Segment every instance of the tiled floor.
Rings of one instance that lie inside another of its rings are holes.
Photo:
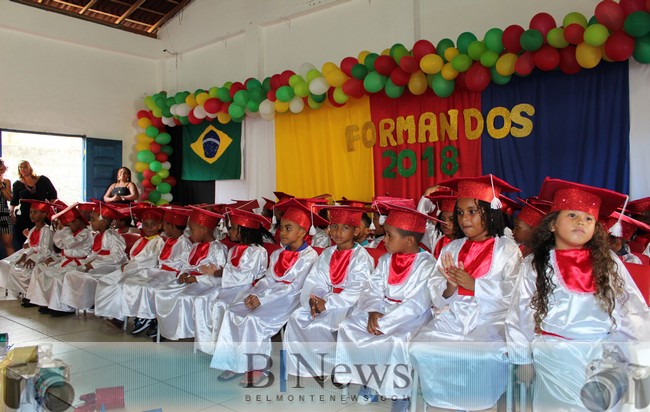
[[[210,356],[200,353],[193,353],[193,342],[154,343],[145,337],[134,337],[91,315],[56,318],[38,313],[37,308],[22,308],[17,300],[0,300],[0,331],[9,333],[10,343],[16,346],[28,346],[51,341],[56,356],[71,366],[71,383],[75,391],[76,401],[75,406],[84,403],[79,400],[79,396],[103,387],[125,386],[125,411],[146,411],[161,408],[164,412],[179,411],[187,412],[196,411],[214,412],[221,411],[311,411],[388,411],[392,405],[390,400],[382,401],[366,406],[357,405],[352,399],[345,398],[341,390],[335,387],[328,380],[321,388],[313,379],[301,380],[301,388],[297,388],[295,379],[289,379],[286,392],[281,392],[278,378],[269,388],[241,388],[236,380],[224,383],[216,381],[220,371],[209,368]],[[279,376],[278,365],[273,365],[272,374]],[[357,387],[350,388],[350,394],[356,394]]]

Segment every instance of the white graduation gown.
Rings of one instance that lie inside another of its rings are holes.
[[[506,388],[508,369],[504,331],[504,321],[521,263],[521,254],[515,242],[505,237],[497,237],[494,242],[491,265],[487,273],[475,280],[474,296],[460,296],[457,291],[448,299],[441,298],[447,281],[442,274],[442,260],[438,260],[435,271],[430,281],[430,287],[434,304],[439,309],[448,303],[448,310],[441,312],[428,324],[422,327],[411,343],[410,353],[412,361],[419,374],[423,396],[427,404],[442,408],[471,410],[492,408]],[[451,253],[457,266],[459,253],[467,238],[453,241],[444,247],[441,254]]]
[[[311,245],[312,247],[316,247],[325,248],[329,247],[331,243],[330,237],[326,231],[320,228],[316,228],[316,233],[312,236]]]
[[[17,293],[26,293],[29,286],[33,268],[29,269],[24,268],[24,265],[16,266],[16,262],[23,256],[24,256],[38,264],[50,257],[55,257],[52,238],[52,231],[49,225],[45,225],[38,231],[35,226],[30,230],[25,243],[27,247],[19,250],[10,256],[0,261],[0,288],[4,288]]]
[[[336,347],[336,382],[347,383],[365,384],[378,392],[381,396],[404,398],[409,396],[411,391],[411,366],[408,355],[408,344],[419,328],[431,318],[431,298],[426,284],[434,269],[435,261],[431,254],[421,249],[416,255],[408,275],[401,283],[392,285],[388,283],[392,254],[385,254],[381,257],[366,286],[362,292],[361,297],[351,314],[340,324]],[[377,312],[385,314],[378,322],[382,335],[371,335],[367,329],[369,312]],[[372,378],[373,372],[377,373],[382,379]]]
[[[229,249],[227,263],[223,270],[221,287],[208,290],[205,294],[196,297],[194,301],[195,345],[197,349],[209,354],[213,354],[218,331],[225,308],[233,302],[243,299],[242,295],[252,288],[253,282],[263,276],[268,267],[268,251],[260,245],[249,245],[241,252],[236,245]],[[235,253],[242,253],[236,266],[232,263]],[[215,313],[221,315],[216,319],[212,318]],[[221,309],[212,310],[218,305]]]
[[[137,276],[131,276],[125,279],[123,285],[122,313],[126,316],[133,316],[146,319],[154,319],[156,315],[154,293],[156,289],[172,282],[176,282],[176,278],[180,271],[187,263],[192,244],[187,236],[182,235],[176,239],[168,238],[165,242],[158,257],[159,264],[157,268],[144,269],[139,271]]]
[[[94,268],[89,271],[81,270],[77,269],[69,271],[64,275],[64,280],[61,297],[62,303],[78,310],[84,310],[89,309],[95,305],[95,294],[97,282],[101,277],[114,271],[120,267],[126,260],[126,246],[124,238],[113,229],[107,229],[106,231],[95,234],[91,251],[87,258],[81,261],[80,268],[90,262]],[[98,236],[101,236],[98,241]]]
[[[63,304],[60,300],[62,287],[65,273],[78,267],[83,259],[90,255],[92,244],[92,231],[86,226],[74,234],[68,226],[62,229],[55,231],[53,237],[54,244],[61,250],[61,254],[54,263],[47,266],[42,262],[34,268],[31,281],[27,293],[27,297],[33,303],[42,306],[46,306],[51,309],[61,311],[71,311],[75,309]]]
[[[155,290],[154,295],[157,319],[161,336],[173,340],[193,338],[195,334],[193,314],[193,302],[196,297],[221,285],[221,279],[210,275],[202,275],[199,271],[199,266],[210,264],[222,269],[226,263],[227,250],[226,246],[217,240],[209,243],[208,251],[202,252],[201,246],[205,243],[197,243],[193,245],[187,264],[182,268],[181,272],[197,275],[197,282],[192,284],[180,284],[176,281],[171,282]]]
[[[512,364],[534,364],[536,374],[533,391],[533,410],[554,410],[581,411],[586,409],[581,400],[580,392],[585,382],[585,368],[592,360],[601,358],[603,347],[612,346],[619,342],[625,347],[624,343],[650,341],[650,313],[643,297],[622,262],[611,252],[618,274],[624,280],[626,297],[625,301],[617,300],[612,316],[617,323],[614,327],[608,314],[599,307],[594,294],[569,290],[559,272],[554,250],[550,251],[550,263],[554,270],[549,269],[551,281],[556,285],[548,300],[548,312],[540,326],[542,331],[560,336],[544,335],[535,332],[534,311],[529,305],[536,290],[537,274],[532,264],[532,255],[525,259],[514,291],[511,305],[506,318],[506,334],[508,341],[508,354]]]
[[[284,272],[283,276],[278,276],[274,269],[284,248],[276,250],[271,254],[269,267],[264,276],[248,293],[257,296],[261,305],[253,310],[248,309],[243,302],[244,295],[241,300],[228,306],[223,318],[217,339],[214,353],[210,367],[240,373],[249,371],[249,362],[254,370],[262,370],[267,364],[267,360],[271,354],[271,337],[277,333],[287,321],[292,311],[298,306],[302,287],[309,271],[316,261],[318,256],[317,252],[311,247],[303,244],[304,248],[299,251],[298,256],[293,265]],[[246,353],[253,354],[250,362]]]
[[[339,326],[359,298],[361,292],[374,268],[374,261],[365,248],[355,243],[342,283],[333,286],[330,274],[330,264],[332,256],[337,251],[337,246],[329,247],[322,252],[306,279],[300,295],[300,306],[290,316],[284,336],[284,347],[286,351],[286,365],[288,374],[296,376],[330,376],[335,360],[336,338]],[[326,300],[325,311],[312,318],[309,301],[312,294]],[[306,363],[312,371],[307,370]],[[299,362],[297,357],[303,357]]]
[[[113,318],[123,318],[125,315],[122,311],[123,289],[124,281],[131,277],[139,277],[141,271],[148,269],[154,268],[158,266],[158,256],[164,244],[164,239],[157,235],[149,239],[142,237],[135,242],[130,251],[130,258],[123,268],[118,268],[112,272],[104,276],[98,281],[95,296],[95,315]]]

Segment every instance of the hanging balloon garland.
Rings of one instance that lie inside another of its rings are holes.
[[[167,186],[173,186],[166,157],[172,152],[163,126],[198,124],[206,120],[216,119],[221,123],[242,122],[246,116],[258,116],[271,121],[278,113],[300,113],[307,107],[315,111],[325,104],[337,107],[345,105],[351,97],[357,99],[369,94],[384,93],[395,100],[407,92],[422,96],[429,88],[440,98],[450,97],[456,88],[480,93],[491,83],[506,85],[514,75],[522,77],[530,75],[533,70],[550,71],[558,69],[567,74],[575,74],[581,70],[595,68],[601,61],[620,62],[633,58],[642,64],[650,64],[650,0],[602,0],[595,8],[594,16],[589,20],[579,12],[567,13],[560,27],[549,13],[537,13],[530,21],[528,29],[518,25],[489,29],[481,40],[472,32],[464,32],[454,41],[445,37],[436,44],[424,39],[416,41],[410,50],[398,43],[380,53],[362,51],[355,57],[346,57],[338,64],[326,62],[320,70],[310,63],[304,63],[297,72],[287,70],[261,80],[253,78],[240,82],[227,82],[220,87],[178,92],[171,96],[164,91],[145,98],[144,103],[149,110],[138,112],[138,125],[141,130],[137,137],[138,162],[135,169],[140,173],[144,190],[143,199],[158,204],[172,201]]]

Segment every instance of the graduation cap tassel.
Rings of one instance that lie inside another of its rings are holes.
[[[621,221],[629,200],[629,196],[626,196],[626,199],[624,203],[623,207],[619,216],[616,223],[610,228],[608,232],[613,236],[616,237],[622,237],[622,226]]]
[[[493,198],[490,203],[491,209],[497,210],[501,210],[502,204],[498,197],[497,198],[496,192],[494,188],[493,176],[494,175],[490,174],[490,178],[493,195]]]
[[[387,216],[382,214],[381,215],[380,213],[379,220],[380,225],[384,225],[387,218]]]
[[[316,229],[314,225],[314,221],[313,214],[314,213],[313,206],[310,209],[311,226],[310,227],[309,231],[309,235],[313,236],[317,234]]]
[[[374,223],[374,220],[372,220],[370,225],[369,228],[372,231],[376,230],[376,227]]]
[[[278,222],[277,221],[276,215],[274,214],[273,213],[272,222],[272,223],[274,226],[277,225]]]
[[[97,219],[102,220],[103,220],[102,210],[101,212],[102,205],[101,202],[99,202],[99,218]]]

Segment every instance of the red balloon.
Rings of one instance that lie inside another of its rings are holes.
[[[524,28],[518,25],[510,25],[503,31],[502,40],[503,45],[506,50],[512,53],[518,53],[522,48],[520,42],[520,38],[524,31]]]
[[[277,100],[276,93],[276,89],[272,89],[267,92],[267,99],[273,102],[274,102]]]
[[[165,182],[171,185],[171,186],[175,186],[177,182],[175,178],[172,176],[166,177],[168,178],[163,179],[163,182]]]
[[[568,25],[568,26],[564,28],[564,36],[566,41],[573,45],[577,45],[583,42],[584,38],[583,39],[585,29],[580,25],[576,23],[573,23]]]
[[[157,118],[159,117],[152,116],[151,119],[152,125],[159,129],[161,133],[165,131],[165,126],[162,121],[162,118]]]
[[[283,85],[282,82],[281,76],[278,74],[273,74],[270,79],[270,83],[271,89],[275,90],[282,86]]]
[[[155,142],[152,142],[150,145],[150,151],[155,154],[159,153],[161,148],[161,145]]]
[[[573,74],[577,73],[582,69],[577,60],[576,55],[576,46],[570,45],[560,50],[560,64],[559,64],[561,71],[567,74]]]
[[[158,173],[151,171],[153,170],[147,169],[143,172],[144,179],[152,179],[150,178],[157,174]]]
[[[604,45],[606,55],[613,61],[619,62],[627,60],[633,54],[635,46],[635,40],[621,29],[611,34]]]
[[[202,121],[202,119],[199,119],[194,116],[193,111],[190,111],[187,116],[190,123],[193,124],[200,124]]]
[[[280,76],[280,77],[282,84],[288,86],[290,78],[295,74],[295,72],[291,70],[284,70]]]
[[[204,106],[205,111],[213,114],[219,112],[220,108],[221,108],[222,102],[216,98],[210,98],[205,101]]]
[[[182,125],[181,124],[180,120],[176,117],[174,117],[173,120],[176,126]]]
[[[146,188],[143,188],[143,192],[140,197],[142,201],[144,201],[148,200],[148,196],[149,192],[146,191]]]
[[[150,118],[152,114],[151,113],[150,111],[143,110],[139,110],[137,114],[138,119],[145,118]]]
[[[341,70],[348,76],[351,77],[352,75],[351,71],[354,66],[355,65],[359,63],[357,58],[352,57],[346,57],[341,61],[340,66]]]
[[[417,72],[420,69],[418,61],[415,57],[408,55],[402,57],[399,63],[399,67],[406,72],[410,74]]]
[[[167,161],[168,160],[168,156],[166,153],[162,152],[158,152],[155,156],[155,159],[158,161],[162,163]]]
[[[622,30],[625,18],[625,13],[620,5],[612,0],[603,0],[595,7],[595,16],[599,23],[603,24],[611,31]]]
[[[549,71],[554,69],[559,66],[560,60],[560,55],[558,50],[553,47],[549,45],[544,45],[534,53],[534,57],[535,65],[541,70],[545,71]]]
[[[464,82],[468,90],[474,92],[481,92],[490,84],[491,78],[490,70],[482,65],[478,62],[474,62],[470,68],[466,71],[465,82]]]
[[[519,76],[524,77],[529,75],[533,71],[535,67],[534,54],[533,52],[526,52],[519,56],[515,64],[515,71]]]
[[[650,1],[638,0],[620,0],[619,4],[625,15],[626,16],[634,12],[643,10],[650,11]]]
[[[229,106],[233,103],[231,102],[224,102],[221,107],[221,112],[226,113],[228,113]],[[191,111],[190,113],[192,113]],[[189,116],[188,117],[189,119]]]
[[[380,74],[384,76],[389,76],[393,70],[397,65],[393,58],[389,56],[385,55],[380,55],[382,56],[377,57],[374,63],[376,71]]]
[[[417,41],[413,46],[413,50],[412,51],[413,55],[418,61],[422,59],[422,57],[428,54],[434,54],[436,51],[435,47],[430,41],[422,39]]]
[[[234,96],[238,91],[246,89],[243,83],[239,82],[234,82],[231,86],[229,92],[230,96],[234,98]]]
[[[149,179],[145,179],[142,181],[142,185],[145,189],[149,187],[153,188],[154,187],[153,185]]]
[[[556,27],[557,27],[556,23],[554,19],[550,14],[542,12],[535,15],[530,21],[529,28],[537,30],[541,32],[545,40],[548,31]]]
[[[342,89],[345,94],[349,96],[357,99],[363,97],[365,93],[365,90],[363,84],[363,80],[356,79],[350,78],[343,84]]]
[[[400,67],[396,67],[391,73],[390,77],[392,82],[397,86],[404,86],[409,83],[408,82],[410,78],[410,74],[405,71],[401,68]]]
[[[469,91],[469,89],[467,85],[467,72],[459,72],[458,76],[454,79],[456,89],[459,90]]]

